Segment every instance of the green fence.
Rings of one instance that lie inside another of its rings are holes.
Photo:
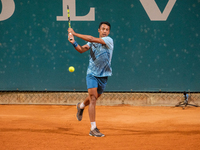
[[[70,6],[72,28],[79,33],[92,35],[98,38],[98,24],[102,21],[109,21],[112,27],[110,35],[114,41],[114,49],[112,61],[113,76],[108,79],[108,83],[106,91],[145,91],[150,92],[165,91],[169,92],[178,91],[183,91],[200,92],[200,25],[200,0],[100,0],[0,0],[0,91],[11,91],[15,90],[26,91],[86,91],[86,82],[85,78],[88,64],[89,52],[79,54],[67,40],[67,30],[68,26],[67,19],[66,5]],[[75,66],[75,72],[71,73],[67,70],[69,66]],[[85,44],[86,42],[76,37],[76,41],[81,45]]]

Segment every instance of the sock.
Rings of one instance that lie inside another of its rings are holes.
[[[96,127],[96,122],[91,122],[91,130],[94,130]]]
[[[83,102],[80,104],[80,108],[83,109],[84,109],[85,106]]]

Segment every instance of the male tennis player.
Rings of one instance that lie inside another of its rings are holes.
[[[99,34],[99,38],[95,38],[95,37],[89,35],[85,35],[77,33],[71,28],[68,29],[68,39],[69,41],[79,53],[87,52],[90,48],[90,52],[89,65],[87,71],[86,81],[87,83],[88,95],[89,95],[82,103],[78,103],[77,106],[77,117],[78,121],[81,121],[82,119],[83,112],[85,107],[89,105],[88,111],[91,124],[91,129],[89,134],[90,136],[101,137],[105,136],[105,135],[101,133],[98,129],[96,125],[95,116],[95,112],[96,102],[98,98],[103,92],[106,86],[108,77],[112,75],[111,60],[113,52],[113,46],[114,48],[113,40],[112,38],[108,36],[110,32],[111,27],[110,23],[106,22],[102,22],[99,24],[99,28],[98,30]],[[88,42],[86,45],[81,46],[74,40],[74,36],[75,36],[84,40]]]

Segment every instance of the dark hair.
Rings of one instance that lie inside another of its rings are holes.
[[[99,30],[102,24],[104,24],[108,25],[110,28],[111,30],[111,26],[109,22],[101,22],[99,25]]]

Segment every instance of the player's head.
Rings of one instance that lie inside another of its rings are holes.
[[[186,95],[186,91],[184,91],[183,94]]]
[[[104,24],[110,27],[111,30],[111,26],[109,22],[101,22],[99,25],[99,30],[102,24]]]
[[[98,30],[100,38],[103,37],[104,37],[108,36],[110,32],[111,26],[109,22],[101,22],[99,25],[99,29]]]

